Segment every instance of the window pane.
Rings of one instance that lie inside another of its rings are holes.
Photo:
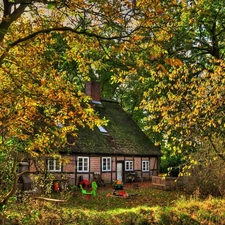
[[[55,160],[55,170],[60,170],[60,161],[59,160]]]
[[[133,162],[131,160],[130,165],[130,170],[133,170]]]
[[[77,166],[77,170],[80,172],[88,172],[89,168],[89,158],[85,157],[78,157]]]
[[[142,170],[145,171],[149,171],[149,161],[143,161],[142,164]]]
[[[107,170],[108,170],[112,169],[110,167],[110,160],[112,159],[108,158],[107,161]]]
[[[133,161],[125,161],[125,170],[128,171],[133,171]]]
[[[61,169],[61,167],[60,160],[56,159],[49,159],[47,162],[47,166],[49,171],[60,171]]]
[[[85,171],[89,171],[89,158],[85,158],[86,164],[86,166]]]
[[[102,170],[105,171],[110,171],[111,169],[111,157],[105,157],[103,158],[102,159]]]
[[[82,171],[83,160],[84,159],[80,158],[78,160],[78,170],[81,171]]]
[[[52,160],[48,160],[49,170],[54,170],[54,161]]]
[[[85,160],[83,167],[83,171],[88,171],[88,164],[85,158],[84,162]]]
[[[101,159],[103,160],[102,164],[103,168],[103,170],[106,170],[106,158]]]

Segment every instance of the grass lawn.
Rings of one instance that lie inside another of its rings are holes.
[[[179,198],[182,193],[175,191],[164,191],[153,188],[149,182],[140,182],[140,189],[134,189],[132,184],[124,184],[124,189],[128,195],[128,198],[120,197],[116,197],[112,195],[113,190],[111,185],[107,187],[101,187],[97,189],[97,197],[92,197],[88,201],[85,195],[82,195],[80,189],[63,193],[53,193],[50,198],[59,199],[66,199],[66,202],[62,203],[48,202],[48,201],[29,198],[25,199],[22,203],[18,202],[14,199],[12,201],[6,208],[4,212],[5,224],[13,225],[14,224],[32,225],[37,224],[60,224],[64,225],[69,224],[111,224],[111,216],[115,217],[113,223],[117,225],[117,219],[121,225],[121,219],[119,219],[119,214],[127,213],[140,208],[141,207],[153,207],[158,206],[166,207],[173,204]],[[127,216],[128,219],[131,216]],[[119,193],[118,189],[117,193]]]
[[[132,184],[125,184],[124,189],[128,195],[128,198],[116,197],[112,195],[113,190],[111,186],[98,188],[96,196],[87,201],[86,196],[82,196],[80,189],[73,191],[62,193],[54,193],[51,197],[56,199],[66,199],[66,202],[58,203],[30,198],[25,199],[22,203],[13,198],[11,202],[5,209],[2,216],[4,220],[1,224],[10,225],[98,225],[109,225],[113,224],[117,225],[143,225],[147,224],[162,225],[178,225],[182,224],[189,225],[219,225],[225,224],[225,200],[221,199],[210,198],[203,201],[190,198],[187,200],[181,191],[169,191],[159,190],[152,187],[151,183],[147,182],[142,182],[139,189],[134,189]]]
[[[144,183],[139,183],[140,189],[134,189],[132,184],[125,184],[124,189],[128,196],[127,198],[120,197],[116,197],[112,194],[113,190],[111,186],[107,187],[102,187],[98,188],[96,197],[92,197],[88,202],[86,197],[81,195],[80,190],[76,191],[76,197],[68,199],[68,203],[71,207],[75,207],[79,209],[94,209],[98,211],[104,211],[116,209],[120,208],[123,209],[127,209],[139,206],[162,206],[164,207],[172,204],[177,199],[183,194],[177,191],[165,191],[156,189],[152,187],[151,183],[147,182],[142,182]],[[117,190],[117,194],[121,191]]]

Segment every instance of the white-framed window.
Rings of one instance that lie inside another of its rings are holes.
[[[133,161],[125,161],[125,171],[133,171]]]
[[[89,157],[78,157],[77,160],[77,171],[80,172],[88,172],[89,170]]]
[[[111,171],[111,157],[103,157],[102,160],[102,171]]]
[[[150,169],[149,165],[150,165],[149,161],[142,161],[142,171],[149,171],[149,167]]]
[[[53,172],[61,172],[61,163],[59,159],[48,159],[47,164],[48,171]]]

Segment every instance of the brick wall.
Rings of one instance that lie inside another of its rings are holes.
[[[158,170],[157,169],[158,165],[157,158],[155,157],[126,157],[120,156],[118,157],[114,156],[111,158],[112,166],[112,171],[108,172],[102,172],[102,168],[101,159],[103,157],[94,156],[89,158],[89,172],[87,173],[77,173],[76,171],[76,167],[77,157],[79,156],[65,156],[67,157],[62,157],[63,165],[62,169],[64,171],[53,174],[58,175],[56,174],[61,175],[61,173],[65,173],[71,185],[74,185],[78,183],[80,175],[83,179],[86,179],[92,181],[93,179],[93,174],[96,172],[100,173],[106,184],[107,183],[112,183],[114,179],[115,181],[117,176],[116,167],[116,162],[134,161],[134,171],[138,173],[140,176],[145,177],[150,177],[153,175],[157,175]],[[150,161],[150,171],[144,172],[142,170],[142,161]],[[36,171],[33,163],[31,163],[30,171],[32,172]],[[43,161],[38,161],[39,166],[44,166],[45,162],[45,160],[41,160]],[[127,171],[124,171],[124,175],[126,175]]]
[[[64,160],[63,165],[63,172],[72,173],[70,172],[74,173],[75,171],[76,164],[76,160],[75,156],[66,156],[68,157],[63,157],[63,162]]]
[[[150,159],[150,169],[157,169],[158,164],[157,163],[157,158],[153,157],[151,158]]]
[[[142,162],[140,157],[136,157],[138,158],[134,158],[134,169],[137,170],[141,170],[142,165],[141,161]]]
[[[100,161],[100,157],[90,157],[90,172],[100,172],[100,168],[101,162]]]

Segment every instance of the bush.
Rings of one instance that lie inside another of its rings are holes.
[[[202,144],[196,153],[190,157],[194,163],[189,166],[190,169],[184,172],[190,172],[191,176],[188,183],[186,184],[186,188],[189,193],[192,193],[199,189],[199,197],[206,197],[210,195],[215,196],[225,196],[225,161],[219,157],[212,147],[209,142],[204,142],[206,143]],[[223,149],[221,145],[221,149]]]
[[[169,175],[173,177],[178,177],[180,170],[180,166],[182,162],[182,156],[180,155],[176,156],[174,155],[172,156],[163,156],[161,159],[160,169],[160,173],[168,174]]]

